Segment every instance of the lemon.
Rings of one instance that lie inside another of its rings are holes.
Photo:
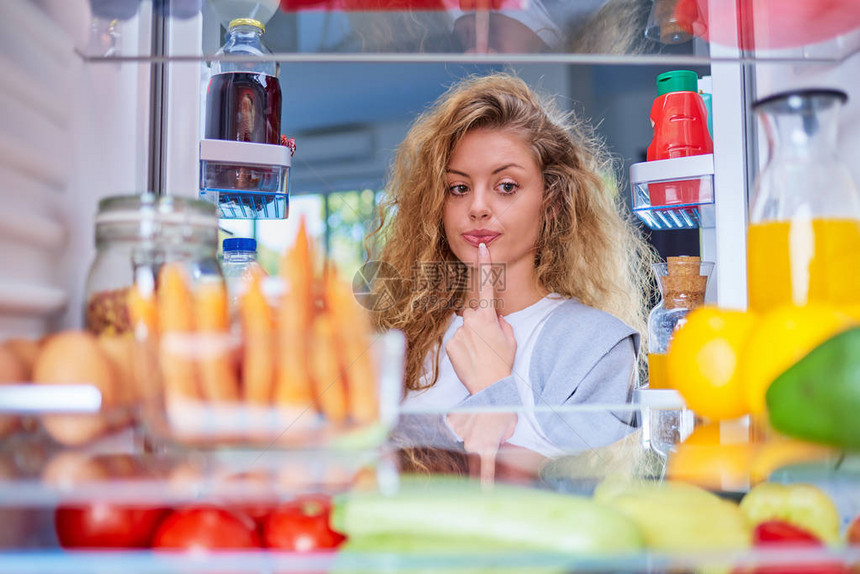
[[[749,471],[754,458],[756,445],[746,442],[721,441],[720,422],[710,422],[696,428],[692,434],[683,442],[677,445],[674,451],[669,456],[667,468],[667,477],[672,480],[677,480],[692,483],[711,490],[739,491],[747,488],[749,483]]]
[[[773,472],[784,466],[799,463],[819,461],[831,461],[834,465],[840,454],[838,450],[828,447],[786,437],[771,436],[759,445],[749,469],[751,483],[755,484],[767,480]]]
[[[855,324],[860,323],[860,304],[853,304],[855,305],[850,305],[844,308],[845,313],[849,315],[849,316],[853,318]]]
[[[751,333],[741,356],[742,374],[747,402],[750,410],[754,415],[765,411],[765,395],[771,383],[780,375],[822,342],[851,325],[852,319],[837,308],[823,303],[815,303],[802,306],[784,306],[776,308],[762,316]]]
[[[741,352],[755,323],[755,315],[749,312],[718,308],[713,306],[703,306],[692,311],[687,317],[687,321],[675,334],[668,351],[668,373],[670,386],[680,392],[688,407],[700,415],[712,420],[723,420],[735,418],[748,413],[747,403],[740,372]]]

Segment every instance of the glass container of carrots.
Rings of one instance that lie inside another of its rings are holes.
[[[249,273],[240,291],[236,312],[232,315],[224,282],[197,281],[186,265],[169,262],[159,267],[154,290],[132,288],[129,298],[130,317],[136,333],[140,333],[139,350],[151,359],[140,361],[140,376],[154,392],[144,416],[145,427],[154,443],[202,449],[311,453],[368,451],[382,444],[395,420],[401,391],[405,344],[399,332],[377,333],[372,329],[369,312],[357,302],[350,283],[341,278],[331,264],[326,271],[302,220],[295,245],[282,254],[279,275],[270,278],[262,273]]]

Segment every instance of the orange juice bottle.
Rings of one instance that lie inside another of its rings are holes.
[[[825,302],[848,308],[860,305],[860,195],[848,171],[837,157],[837,113],[847,95],[835,90],[807,89],[774,95],[753,104],[765,128],[770,150],[769,162],[758,177],[751,207],[747,246],[747,265],[750,310],[765,312],[777,306],[787,304],[803,305],[810,302]]]
[[[702,262],[698,256],[668,257],[667,262],[652,265],[661,292],[662,298],[649,314],[648,323],[648,386],[652,389],[669,389],[667,367],[667,351],[676,330],[684,323],[689,312],[704,303],[708,280],[714,265],[712,262]]]
[[[666,389],[670,388],[668,380],[667,359],[669,354],[665,353],[649,353],[647,357],[648,363],[648,380],[650,389]]]

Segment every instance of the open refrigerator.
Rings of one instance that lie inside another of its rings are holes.
[[[61,0],[7,0],[0,19],[0,119],[0,262],[0,340],[40,337],[83,326],[88,268],[95,256],[93,237],[98,200],[114,195],[152,191],[161,196],[196,198],[201,195],[205,147],[201,145],[206,87],[226,23],[234,17],[255,16],[268,20],[272,54],[286,95],[308,89],[314,95],[335,91],[339,107],[361,100],[336,73],[352,67],[394,77],[410,68],[433,77],[434,70],[516,67],[521,76],[558,94],[562,102],[586,101],[586,115],[600,109],[602,83],[623,75],[628,83],[611,84],[620,120],[604,119],[613,133],[638,132],[638,142],[615,147],[633,151],[648,144],[647,111],[657,70],[695,68],[711,78],[714,154],[703,163],[669,161],[655,168],[625,150],[622,191],[635,197],[637,184],[695,177],[710,185],[712,199],[697,212],[698,249],[702,259],[716,263],[706,301],[728,308],[747,308],[746,233],[754,180],[765,162],[765,142],[751,109],[753,100],[788,89],[818,87],[842,89],[850,97],[841,114],[839,152],[860,182],[860,136],[854,127],[860,118],[860,22],[849,1],[819,12],[812,2],[678,1],[697,13],[695,33],[679,39],[659,30],[676,25],[658,7],[675,2],[503,2],[487,4],[462,2],[282,2],[149,0],[111,3]],[[135,549],[107,552],[59,549],[55,524],[57,505],[119,504],[150,507],[275,505],[305,494],[340,496],[357,489],[393,496],[408,490],[403,469],[426,469],[420,455],[437,446],[433,433],[413,451],[373,433],[335,446],[309,438],[300,445],[258,441],[248,448],[196,448],[133,425],[72,449],[50,439],[39,421],[46,415],[91,412],[100,402],[85,389],[18,389],[19,393],[0,393],[0,412],[22,418],[23,429],[0,440],[0,568],[3,572],[182,571],[209,572],[405,571],[691,571],[771,564],[817,567],[822,560],[860,565],[860,547],[842,546],[790,552],[684,547],[626,550],[610,545],[575,554],[554,548],[477,552],[460,544],[427,549],[372,547],[344,553],[264,550],[191,555]],[[671,467],[671,457],[696,417],[674,396],[642,390],[631,405],[594,405],[567,413],[535,406],[532,414],[582,418],[612,411],[640,423],[624,444],[564,452],[549,462],[521,452],[502,453],[496,479],[501,497],[529,497],[534,488],[591,498],[596,485],[612,475],[696,484],[736,502],[757,482],[815,483],[832,498],[838,510],[841,535],[860,510],[860,468],[856,456],[811,445],[751,445],[748,420],[714,425],[717,442],[693,453],[692,475]],[[383,164],[396,139],[386,127],[332,134],[322,110],[304,124],[290,172],[290,194],[303,194],[302,168],[355,185],[360,162]],[[493,11],[543,23],[541,49],[490,49],[497,32]],[[384,430],[434,427],[442,412],[398,412],[399,375],[396,367],[384,373]],[[626,39],[592,47],[581,40],[603,18],[634,6],[640,15]],[[471,461],[453,448],[436,473],[468,475]],[[396,366],[402,343],[392,339],[380,351],[383,363]],[[692,226],[669,215],[661,219],[664,228]],[[290,104],[285,96],[283,131],[290,136]],[[644,127],[632,129],[627,108],[636,110]],[[385,94],[392,106],[404,93]],[[319,30],[338,29],[324,42]],[[475,531],[476,548],[488,541]],[[307,135],[307,159],[303,162],[303,134]],[[335,72],[310,73],[336,64]],[[298,223],[284,219],[284,230]]]

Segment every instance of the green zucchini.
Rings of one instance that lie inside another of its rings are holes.
[[[415,537],[391,534],[368,537],[351,538],[340,547],[333,574],[376,574],[382,572],[408,572],[412,574],[435,574],[441,572],[452,574],[564,574],[568,570],[563,566],[534,565],[532,561],[545,564],[552,558],[545,554],[516,553],[507,545],[495,541],[477,538],[427,537]]]
[[[587,498],[531,488],[497,485],[490,489],[482,489],[476,481],[431,478],[416,482],[407,478],[395,494],[387,495],[377,492],[353,492],[335,499],[332,517],[332,526],[352,539],[398,536],[408,539],[459,539],[516,551],[537,551],[582,554],[598,554],[635,552],[643,547],[643,538],[637,526],[620,512]]]

